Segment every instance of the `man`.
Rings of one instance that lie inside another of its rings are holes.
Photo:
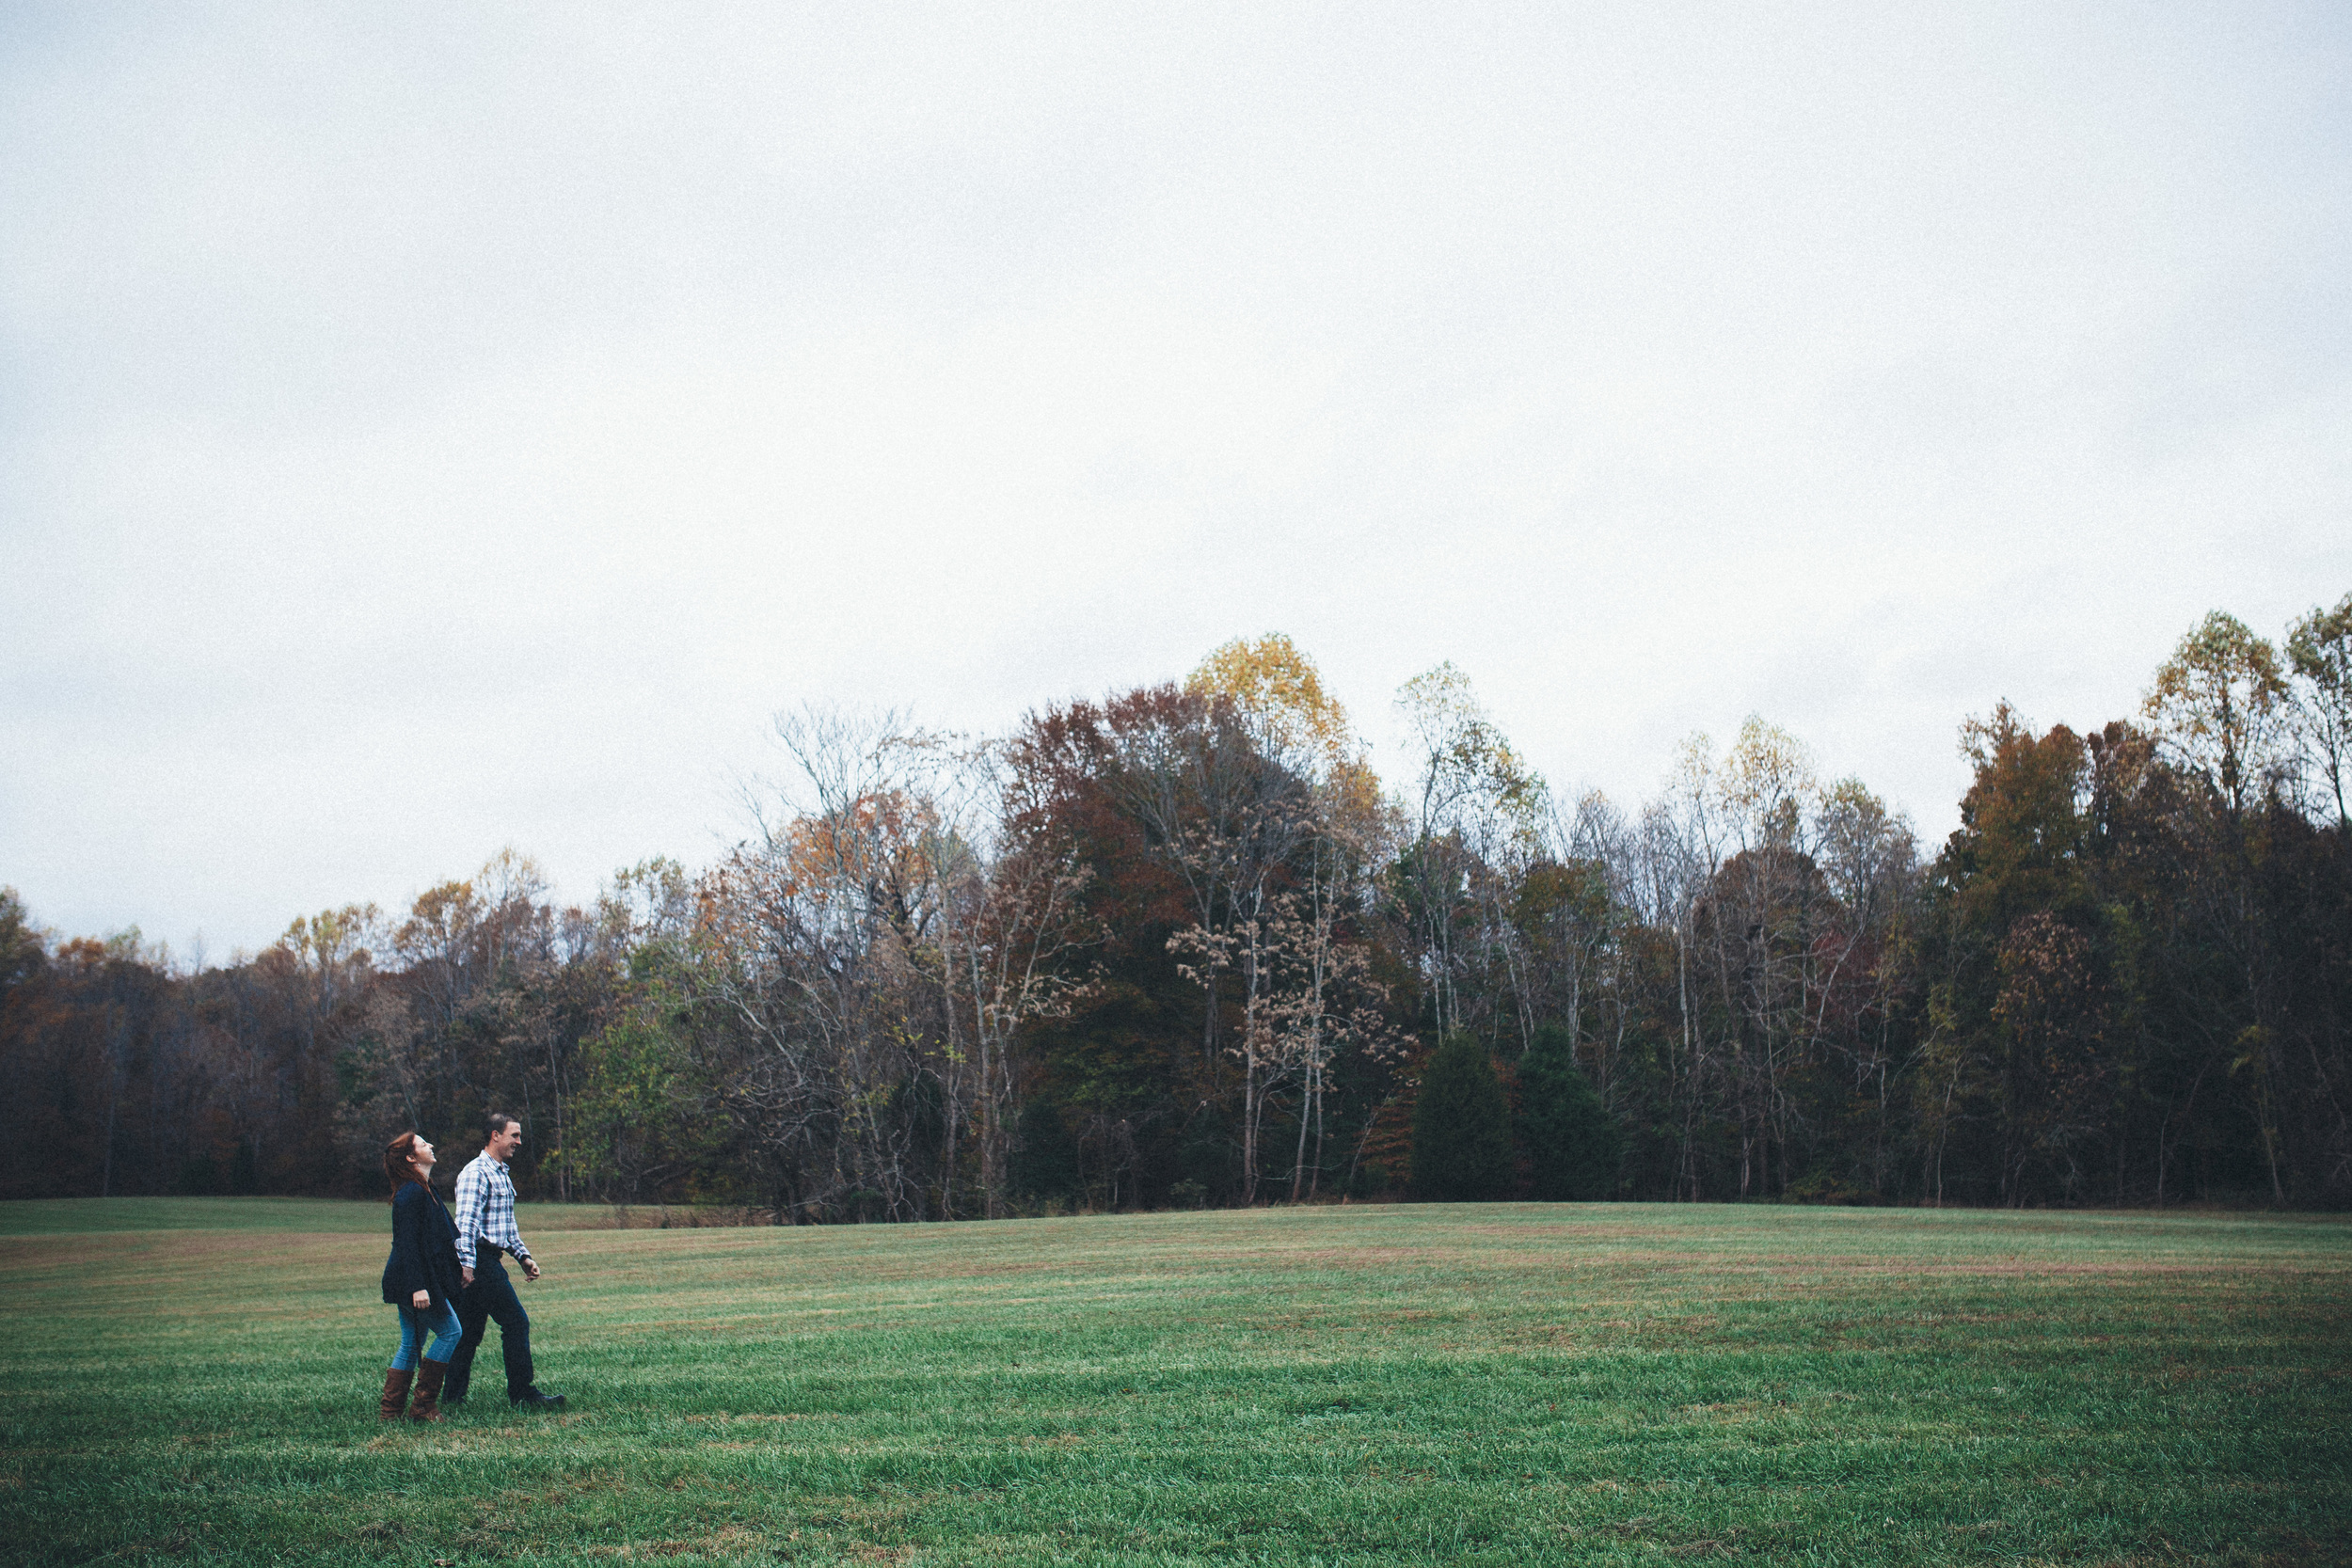
[[[518,1118],[494,1112],[485,1121],[487,1139],[481,1154],[458,1175],[455,1191],[456,1250],[465,1287],[457,1302],[462,1337],[450,1365],[440,1402],[444,1407],[461,1404],[468,1396],[473,1361],[491,1318],[500,1323],[508,1395],[512,1408],[529,1411],[562,1409],[564,1398],[541,1392],[533,1382],[529,1320],[500,1259],[502,1254],[520,1263],[527,1280],[537,1281],[542,1271],[519,1238],[515,1214],[515,1193],[507,1166],[524,1138]]]

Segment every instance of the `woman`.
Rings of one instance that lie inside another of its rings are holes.
[[[453,1220],[429,1185],[436,1156],[433,1145],[412,1131],[393,1139],[384,1152],[384,1168],[392,1187],[393,1244],[383,1276],[383,1299],[399,1309],[402,1341],[388,1370],[380,1407],[382,1419],[398,1419],[405,1405],[410,1419],[439,1421],[438,1398],[450,1358],[457,1347],[462,1329],[453,1304],[463,1287]],[[428,1332],[433,1342],[422,1351],[421,1374],[418,1374],[419,1349]],[[408,1403],[412,1375],[416,1378],[414,1404]]]

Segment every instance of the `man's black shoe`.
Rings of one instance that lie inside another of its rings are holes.
[[[550,1395],[533,1388],[510,1402],[512,1409],[528,1412],[532,1411],[549,1412],[564,1409],[565,1402],[563,1395]]]

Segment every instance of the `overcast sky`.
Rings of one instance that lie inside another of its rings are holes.
[[[2178,636],[2217,606],[2266,632],[2352,588],[2352,17],[2344,5],[2078,6],[2009,6],[320,7],[8,6],[0,14],[0,878],[63,933],[139,927],[186,957],[265,944],[295,913],[368,898],[392,908],[510,843],[540,857],[570,898],[648,853],[703,862],[742,828],[728,781],[760,765],[769,716],[809,698],[905,706],[936,724],[997,729],[1043,703],[1181,674],[1225,639],[1281,629],[1311,654],[1392,767],[1396,686],[1450,657],[1554,784],[1636,800],[1657,789],[1678,737],[1764,713],[1944,834],[1965,780],[1955,726],[2006,696],[2042,723],[2126,717]]]

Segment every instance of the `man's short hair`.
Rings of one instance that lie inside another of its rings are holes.
[[[501,1112],[491,1112],[485,1119],[485,1142],[500,1135],[511,1125],[519,1127],[519,1118]]]

